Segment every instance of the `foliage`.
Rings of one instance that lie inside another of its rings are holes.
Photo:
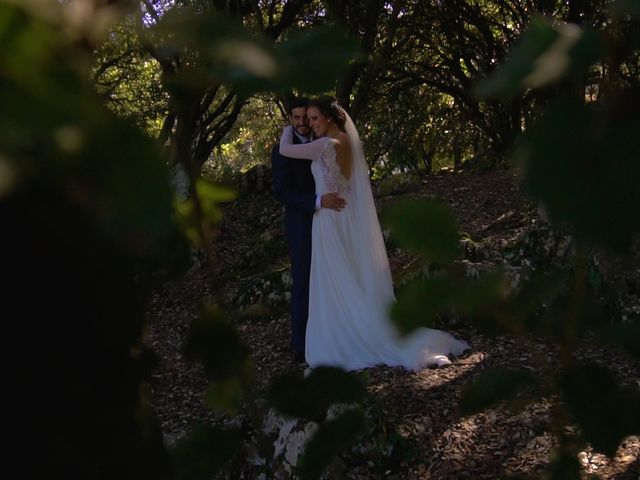
[[[337,368],[327,367],[319,367],[311,372],[307,378],[301,380],[293,376],[284,376],[274,382],[270,389],[268,396],[269,401],[280,411],[289,416],[306,418],[313,421],[321,421],[325,419],[328,409],[334,404],[343,403],[347,404],[359,401],[366,394],[363,386],[351,375]],[[327,389],[328,384],[336,388]]]
[[[92,80],[98,93],[106,104],[120,117],[131,119],[150,136],[156,138],[160,136],[164,119],[169,111],[169,96],[162,88],[161,71],[157,63],[151,59],[140,42],[136,29],[135,18],[128,16],[112,27],[106,40],[99,47],[93,57]]]
[[[360,407],[353,407],[364,398],[366,391],[358,378],[338,368],[328,367],[320,367],[315,369],[305,378],[301,380],[291,375],[282,376],[272,384],[268,393],[268,401],[285,415],[307,419],[320,423],[318,430],[308,443],[300,462],[300,471],[305,478],[319,478],[334,456],[353,444],[365,427],[364,415]],[[331,408],[345,405],[351,406],[331,419],[328,415]]]
[[[232,197],[229,192],[199,179],[200,169],[230,131],[252,94],[334,90],[355,117],[363,120],[388,164],[381,171],[420,164],[412,148],[397,154],[398,145],[415,146],[420,158],[478,155],[482,144],[497,156],[505,154],[524,125],[529,127],[516,150],[532,194],[544,204],[553,218],[570,225],[582,243],[572,269],[560,279],[558,290],[534,279],[506,299],[500,274],[473,283],[463,279],[454,261],[458,250],[451,218],[436,204],[402,206],[390,219],[401,240],[439,265],[440,275],[406,290],[395,309],[404,331],[417,326],[401,322],[408,317],[429,321],[442,310],[458,310],[484,330],[548,336],[562,351],[562,363],[542,380],[512,371],[470,388],[462,404],[470,410],[486,407],[537,381],[546,392],[561,392],[564,412],[555,419],[560,425],[565,415],[580,427],[579,438],[610,455],[624,436],[638,431],[638,392],[621,386],[602,368],[581,364],[571,353],[591,320],[603,331],[602,338],[637,354],[637,325],[611,326],[589,316],[592,295],[586,253],[592,241],[623,251],[638,233],[637,160],[638,56],[638,18],[622,12],[612,17],[594,2],[539,2],[548,15],[590,24],[593,30],[562,50],[562,28],[538,19],[510,62],[480,89],[498,99],[473,96],[473,80],[495,69],[530,19],[531,3],[516,9],[508,1],[368,2],[359,10],[350,2],[277,2],[170,2],[145,0],[140,10],[119,10],[121,2],[94,2],[86,12],[70,1],[37,7],[0,2],[0,101],[0,212],[4,221],[2,265],[9,279],[7,312],[21,312],[7,322],[27,371],[28,386],[14,389],[39,441],[33,449],[50,473],[77,474],[87,478],[170,477],[169,459],[142,393],[154,359],[142,345],[145,301],[153,275],[185,265],[186,243],[178,237],[174,216],[193,245],[213,249],[213,226],[221,214],[218,204]],[[303,457],[302,470],[315,478],[339,451],[349,445],[365,422],[357,408],[330,419],[326,413],[334,402],[359,402],[365,389],[354,379],[334,370],[318,370],[305,379],[286,379],[273,385],[271,401],[284,411],[324,421]],[[249,351],[222,312],[204,307],[184,348],[190,357],[201,361],[212,381],[206,397],[212,407],[233,411],[252,401]],[[204,428],[193,433],[172,452],[178,477],[208,477],[236,454],[240,432]],[[172,204],[166,165],[182,164],[192,177],[190,200]],[[554,471],[576,473],[573,444],[562,436],[561,454]],[[361,39],[362,57],[357,57],[355,42],[346,41],[331,20]],[[579,401],[586,396],[596,397],[606,412],[600,416]],[[420,300],[436,290],[442,304],[425,307]],[[154,134],[170,148],[163,150],[131,122]],[[106,44],[104,26],[119,18]],[[260,418],[253,416],[253,434],[260,435]],[[154,84],[143,96],[132,93]],[[319,29],[294,28],[318,23]],[[585,91],[596,100],[584,103]],[[43,411],[43,391],[49,403]]]
[[[167,181],[166,161],[157,146],[128,122],[118,118],[104,106],[88,81],[92,44],[100,38],[100,25],[120,12],[117,4],[97,8],[94,17],[71,24],[58,3],[31,8],[31,3],[17,7],[0,2],[0,100],[3,106],[0,116],[0,217],[3,223],[1,259],[4,274],[11,280],[5,290],[6,336],[15,347],[10,360],[21,364],[20,385],[9,386],[16,401],[14,413],[23,425],[16,440],[30,457],[20,468],[25,476],[36,476],[35,468],[67,477],[98,478],[169,478],[169,460],[163,446],[161,434],[148,406],[144,386],[155,359],[142,342],[145,300],[151,286],[149,280],[172,264],[179,265],[187,251],[171,221],[171,197]]]
[[[175,447],[174,456],[175,469],[178,473],[177,477],[181,479],[196,480],[207,480],[212,478],[226,462],[230,460],[242,448],[242,434],[236,430],[229,430],[201,425],[192,430],[187,438],[182,441]]]
[[[490,278],[480,279],[475,285],[461,279],[447,254],[440,261],[445,267],[437,276],[412,285],[400,297],[392,313],[401,330],[431,323],[435,314],[456,311],[475,323],[482,330],[492,333],[509,333],[521,336],[543,335],[556,344],[560,352],[560,364],[539,366],[539,373],[512,371],[488,372],[466,389],[460,404],[464,411],[471,412],[487,408],[526,389],[530,400],[542,395],[560,394],[563,403],[552,419],[559,433],[567,423],[579,426],[576,438],[611,456],[625,436],[640,433],[640,417],[635,407],[640,400],[640,392],[620,386],[605,368],[583,363],[572,352],[586,332],[595,328],[602,333],[599,337],[600,342],[611,342],[637,356],[637,348],[628,346],[640,343],[636,323],[622,327],[607,324],[599,312],[590,278],[588,254],[594,244],[623,253],[637,237],[640,199],[635,185],[640,177],[637,163],[640,153],[634,132],[640,131],[637,115],[630,114],[640,108],[638,83],[603,86],[595,100],[585,102],[584,76],[593,69],[592,64],[624,64],[624,58],[606,58],[605,35],[573,25],[559,24],[540,18],[532,23],[506,64],[476,88],[479,94],[496,96],[504,101],[531,89],[558,87],[557,99],[550,102],[544,113],[518,141],[514,153],[532,196],[543,204],[552,218],[570,227],[578,244],[577,252],[568,271],[534,275],[516,291],[505,297],[500,288],[487,288]],[[424,250],[423,232],[436,231],[442,224],[441,214],[425,201],[420,216],[418,207],[399,206],[389,219],[400,242],[439,261],[432,251]],[[550,470],[551,478],[579,478],[579,466],[576,460],[578,442],[561,433],[559,455]],[[627,32],[616,40],[624,45],[634,45],[625,52],[633,57],[638,47],[638,22],[630,16],[618,18],[611,28]],[[621,328],[631,337],[622,341]],[[500,282],[498,274],[494,279],[496,287]],[[457,243],[449,240],[451,250]]]
[[[444,167],[461,167],[464,162],[483,167],[499,164],[506,157],[515,137],[535,119],[554,94],[554,88],[514,90],[507,101],[475,97],[473,83],[496,69],[537,12],[611,35],[606,44],[614,44],[624,31],[614,28],[605,2],[521,2],[515,7],[510,0],[470,1],[428,1],[382,2],[375,0],[352,2],[327,1],[262,2],[252,5],[241,2],[214,4],[199,1],[186,3],[190,8],[168,8],[164,0],[149,0],[138,18],[126,22],[127,35],[120,29],[113,31],[114,46],[101,50],[98,65],[112,65],[98,83],[111,89],[115,78],[126,85],[117,87],[111,103],[124,115],[144,115],[144,123],[177,153],[172,162],[182,161],[195,176],[206,162],[219,174],[243,171],[269,159],[261,150],[237,150],[240,144],[251,145],[251,139],[274,135],[270,129],[285,119],[282,115],[271,116],[266,129],[262,112],[249,108],[251,95],[258,90],[276,92],[275,96],[262,97],[274,112],[291,90],[334,93],[359,126],[369,160],[376,176],[416,169],[427,172]],[[634,82],[640,72],[637,54],[620,53],[625,58],[617,65],[595,65],[585,80],[585,89],[592,92],[609,82]],[[334,30],[325,28],[296,38],[297,27],[338,25],[359,43],[361,53],[355,57],[351,44],[342,42]],[[175,90],[181,78],[201,84],[191,99]],[[160,20],[169,24],[166,28],[183,31],[182,38],[164,39],[161,27],[153,33]],[[125,92],[144,92],[134,106]],[[189,9],[197,12],[195,26],[182,29],[180,25],[191,25]],[[337,77],[329,74],[339,63],[346,67]],[[198,41],[206,41],[206,52],[198,52]],[[229,55],[227,40],[239,55]],[[261,74],[252,67],[251,61],[264,70]],[[552,41],[554,33],[547,31],[547,41]],[[320,44],[330,47],[318,50]]]
[[[265,164],[270,159],[271,149],[277,140],[279,129],[283,123],[283,115],[277,104],[271,96],[263,95],[257,95],[248,100],[238,118],[237,122],[219,146],[215,147],[210,158],[203,166],[202,175],[223,184],[237,185],[242,174],[254,167]]]

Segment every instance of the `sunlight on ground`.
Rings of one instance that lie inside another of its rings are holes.
[[[617,453],[612,460],[602,454],[596,453],[590,448],[578,454],[578,459],[587,473],[592,474],[598,474],[604,469],[615,469],[615,471],[626,471],[633,463],[638,461],[640,454],[640,437],[636,436],[630,436],[621,443]],[[640,472],[638,477],[640,479]]]

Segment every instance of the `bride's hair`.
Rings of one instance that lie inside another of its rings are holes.
[[[327,96],[322,96],[311,99],[307,107],[316,107],[323,115],[332,119],[344,133],[345,129],[346,118],[344,110],[340,107],[337,101],[333,97]]]

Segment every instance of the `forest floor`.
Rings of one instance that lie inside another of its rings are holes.
[[[550,462],[556,442],[550,420],[557,398],[543,398],[514,412],[507,406],[499,406],[478,414],[462,416],[458,407],[461,389],[484,371],[498,367],[517,367],[534,370],[541,364],[552,364],[557,357],[554,347],[542,339],[524,339],[508,336],[488,337],[477,332],[472,326],[459,322],[442,327],[472,344],[472,352],[447,368],[410,373],[398,368],[381,367],[369,370],[366,381],[370,393],[369,412],[376,412],[364,441],[377,446],[362,454],[351,453],[342,456],[344,478],[449,479],[538,478]],[[229,417],[212,412],[203,402],[203,394],[208,382],[199,366],[186,361],[180,348],[192,321],[197,315],[200,302],[232,296],[231,290],[240,288],[233,277],[256,275],[256,269],[286,268],[287,257],[281,232],[281,209],[266,192],[254,197],[242,198],[227,207],[217,245],[219,267],[212,276],[202,263],[194,267],[179,281],[167,283],[155,293],[148,308],[149,340],[160,359],[152,379],[152,404],[160,421],[167,444],[173,444],[197,424],[229,421]],[[527,206],[514,175],[503,170],[486,173],[449,173],[429,176],[413,192],[376,199],[380,209],[400,195],[436,196],[448,203],[456,215],[462,230],[477,242],[498,246],[505,245],[527,227]],[[301,375],[306,367],[293,363],[288,347],[289,327],[286,311],[276,309],[265,314],[239,317],[237,327],[249,346],[256,369],[256,395],[260,395],[271,380],[284,373],[294,371]],[[584,478],[593,475],[600,479],[638,480],[640,476],[640,437],[626,437],[613,458],[608,458],[587,447],[579,456]],[[606,367],[622,384],[636,389],[640,388],[640,367],[631,358],[619,352],[585,341],[576,355]],[[412,261],[412,257],[399,249],[391,247],[389,254],[395,277]],[[211,279],[221,288],[214,292]]]

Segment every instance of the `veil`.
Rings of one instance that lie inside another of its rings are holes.
[[[341,109],[346,118],[345,129],[350,141],[350,145],[352,153],[352,169],[350,183],[351,191],[349,197],[350,207],[354,213],[353,220],[352,240],[354,244],[354,264],[363,289],[367,299],[371,302],[378,302],[381,312],[386,312],[391,302],[395,300],[389,263],[379,221],[376,210],[372,192],[368,169],[358,132],[351,118],[345,110]]]

